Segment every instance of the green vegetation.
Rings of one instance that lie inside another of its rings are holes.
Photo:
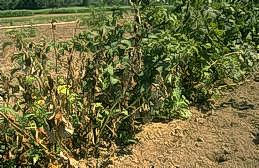
[[[0,0],[0,9],[3,10],[25,9],[37,9],[56,8],[66,7],[77,6],[93,6],[118,5],[128,5],[128,1],[126,0],[81,0]]]
[[[7,17],[13,17],[28,16],[32,16],[38,14],[44,15],[47,14],[57,14],[74,13],[85,13],[90,12],[91,9],[90,8],[82,7],[71,7],[67,8],[62,8],[48,9],[30,10],[10,10],[0,11],[0,17],[6,18]]]
[[[172,3],[172,8],[168,8],[156,2],[141,5],[136,2],[132,4],[134,19],[124,19],[123,11],[115,10],[110,16],[100,12],[92,14],[94,19],[88,22],[90,30],[82,32],[71,39],[66,41],[57,41],[55,37],[55,26],[52,27],[53,38],[50,43],[46,38],[38,42],[28,40],[33,30],[8,32],[10,36],[15,41],[16,51],[12,57],[14,67],[10,72],[1,73],[2,91],[4,102],[0,109],[0,153],[4,159],[0,160],[3,167],[10,167],[16,165],[42,167],[47,167],[47,163],[57,161],[58,165],[76,167],[77,159],[92,157],[102,160],[110,157],[115,151],[116,145],[125,145],[134,142],[134,136],[137,131],[137,125],[145,121],[160,120],[167,120],[176,118],[187,119],[191,116],[190,105],[214,107],[209,101],[219,94],[225,86],[230,86],[225,81],[236,83],[242,80],[258,66],[259,57],[257,52],[259,41],[258,23],[259,13],[254,1],[245,2],[237,1],[214,2],[205,0],[177,0]]]
[[[56,14],[63,14],[86,13],[90,13],[91,11],[100,9],[103,11],[108,11],[106,12],[112,11],[117,9],[118,7],[95,7],[91,8],[85,7],[69,7],[67,8],[61,8],[47,9],[29,10],[10,10],[0,11],[0,18],[14,17],[29,16],[39,15]],[[119,7],[122,10],[129,10],[130,8],[126,6],[122,7]]]

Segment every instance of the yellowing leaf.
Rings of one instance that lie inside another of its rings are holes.
[[[69,87],[68,89],[67,85],[60,85],[60,87],[59,85],[57,89],[58,93],[58,94],[69,95]]]

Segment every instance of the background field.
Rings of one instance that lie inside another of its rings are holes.
[[[23,25],[38,24],[49,23],[53,20],[55,20],[58,22],[67,22],[74,21],[78,19],[83,20],[81,21],[86,20],[88,19],[90,14],[86,13],[78,13],[74,14],[53,14],[39,15],[24,17],[3,18],[0,19],[0,25],[5,26],[12,26]]]
[[[76,7],[58,8],[49,9],[27,10],[8,10],[0,11],[0,18],[14,17],[31,16],[38,15],[57,14],[71,14],[86,13],[90,13],[90,12],[98,10],[99,11],[105,11],[110,12],[117,9],[124,10],[128,10],[131,8],[128,6],[116,7],[112,7],[106,6],[104,7]]]

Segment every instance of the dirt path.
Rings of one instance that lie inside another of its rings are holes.
[[[124,168],[122,167],[157,168],[224,168],[259,168],[259,82],[251,81],[241,87],[235,91],[227,95],[222,102],[232,101],[234,103],[228,103],[219,109],[211,113],[204,114],[193,109],[193,116],[190,120],[184,121],[179,120],[168,123],[152,123],[144,126],[143,131],[138,134],[139,143],[129,147],[133,154],[115,157],[112,167]]]
[[[72,16],[70,15],[75,16],[85,15],[89,14],[90,16],[90,13],[62,13],[64,14],[60,13],[62,14],[36,14],[31,16],[27,16],[11,17],[4,17],[0,18],[1,19],[11,19],[9,20],[14,19],[30,19],[42,17],[50,17],[65,16]]]

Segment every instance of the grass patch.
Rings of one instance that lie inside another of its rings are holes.
[[[31,16],[35,15],[52,14],[62,14],[79,13],[89,13],[93,10],[98,10],[102,9],[104,11],[111,11],[117,8],[117,7],[97,7],[93,8],[83,7],[70,7],[66,8],[59,8],[47,9],[29,10],[8,10],[0,11],[0,18],[14,17]],[[122,7],[119,7],[122,10],[127,10],[131,8],[127,6],[126,6]]]

